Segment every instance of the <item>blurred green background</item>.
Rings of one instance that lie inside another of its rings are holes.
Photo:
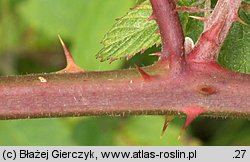
[[[69,48],[78,65],[85,69],[92,70],[109,70],[129,67],[135,63],[139,65],[145,65],[152,62],[152,58],[145,55],[139,55],[135,57],[127,63],[122,59],[111,64],[107,63],[101,63],[94,58],[101,47],[100,42],[107,31],[111,28],[114,23],[116,18],[123,16],[130,8],[135,6],[137,0],[0,0],[0,74],[5,76],[19,74],[23,75],[33,73],[50,72],[62,69],[65,65],[65,60],[62,49],[56,34],[60,34]],[[195,120],[181,141],[176,141],[185,120],[177,118],[172,122],[162,140],[159,138],[164,120],[164,116],[132,116],[128,117],[85,117],[53,119],[43,119],[0,121],[0,145],[250,145],[250,121],[239,119],[217,119],[199,118]],[[195,40],[199,37],[191,32],[185,33]],[[146,53],[160,49],[153,48],[146,52]],[[186,28],[191,28],[192,25],[186,25]]]

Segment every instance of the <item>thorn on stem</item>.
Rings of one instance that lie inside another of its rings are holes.
[[[194,106],[187,107],[181,110],[182,112],[186,114],[187,118],[186,117],[186,121],[182,129],[178,138],[178,140],[180,140],[182,136],[185,132],[188,127],[196,117],[202,113],[207,112],[207,110],[199,106],[194,105]]]
[[[158,57],[162,56],[161,52],[155,52],[157,53],[148,54],[151,56],[160,56]]]
[[[250,25],[248,24],[242,20],[238,15],[235,19],[236,22],[238,22],[243,25],[248,26]]]
[[[147,20],[149,21],[154,20],[157,18],[153,15],[155,14],[153,12]]]
[[[171,115],[172,116],[166,115],[165,118],[165,120],[162,130],[160,137],[160,139],[162,139],[165,132],[168,126],[173,119],[175,117]]]
[[[78,66],[76,64],[67,48],[65,44],[61,38],[59,34],[58,37],[63,48],[66,59],[67,64],[66,69],[65,67],[62,71],[61,69],[59,72],[56,73],[72,73],[83,72],[85,71]]]
[[[205,22],[209,19],[206,17],[192,16],[188,16],[191,18]]]
[[[138,66],[136,64],[135,67],[136,67],[138,71],[141,75],[145,81],[151,80],[153,78],[143,70],[141,70],[143,69]]]

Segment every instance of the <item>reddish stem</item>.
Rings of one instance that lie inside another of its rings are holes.
[[[194,105],[202,107],[208,111],[204,114],[215,117],[225,116],[231,116],[250,117],[250,75],[246,75],[228,72],[224,72],[213,65],[194,65],[188,69],[191,71],[186,71],[177,77],[172,77],[168,79],[161,77],[162,72],[155,69],[143,69],[152,75],[152,72],[158,74],[157,79],[144,81],[138,72],[134,70],[128,70],[109,72],[91,72],[71,74],[57,74],[35,75],[14,77],[0,77],[0,119],[36,118],[39,117],[53,117],[91,115],[110,115],[141,114],[177,114],[182,111],[184,107],[189,107]]]
[[[234,22],[238,20],[238,12],[241,2],[241,0],[219,0],[214,10],[209,18],[206,23],[204,32],[202,34],[193,50],[189,55],[188,60],[191,62],[213,62],[213,63],[217,62],[217,58],[220,50],[225,39],[233,23]]]
[[[169,56],[171,69],[172,70],[177,72],[182,70],[184,62],[184,51],[183,46],[184,42],[184,38],[182,29],[178,14],[175,10],[176,9],[176,5],[174,0],[150,0],[153,9],[152,18],[153,16],[156,20],[158,24],[161,36],[162,42],[162,56],[163,58],[167,56]]]

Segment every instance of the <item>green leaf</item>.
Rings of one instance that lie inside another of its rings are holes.
[[[222,146],[231,146],[235,145],[240,146],[245,146],[250,144],[250,135],[249,137],[250,131],[250,124],[249,120],[242,119],[239,119],[235,120],[229,120],[219,121],[223,124],[217,124],[217,127],[215,132],[214,130],[214,134],[212,137],[208,142],[210,142],[206,145],[210,145],[215,146],[213,145]],[[237,132],[237,136],[235,133],[232,132]],[[217,121],[218,123],[220,122],[218,121]]]
[[[244,73],[250,73],[250,26],[243,25],[239,23],[235,23],[231,29],[230,33],[224,43],[219,56],[219,62],[226,68]],[[248,24],[250,24],[250,14],[248,14],[241,10],[240,14],[241,18]]]
[[[152,9],[149,1],[147,1],[136,7],[126,14],[124,17],[120,18],[110,31],[106,34],[102,42],[103,46],[104,46],[97,55],[104,60],[108,60],[112,61],[120,58],[127,57],[131,57],[137,53],[145,50],[151,47],[156,44],[159,45],[160,43],[160,35],[156,34],[158,27],[155,21],[148,21],[148,19],[152,13]]]
[[[82,6],[85,7],[81,12],[85,11],[85,18],[79,21],[79,25],[74,34],[75,38],[74,47],[73,45],[72,53],[75,54],[75,59],[77,63],[78,63],[88,70],[99,70],[97,71],[106,70],[111,70],[120,68],[124,61],[125,60],[118,61],[114,63],[110,64],[108,62],[100,63],[100,60],[96,59],[96,55],[101,47],[100,41],[102,37],[107,31],[115,22],[115,18],[116,18],[126,12],[130,7],[134,6],[135,1],[131,0],[91,0],[91,2],[88,6]],[[89,2],[90,0],[85,0]]]
[[[120,58],[126,57],[129,58],[140,52],[143,52],[151,47],[155,45],[157,46],[161,44],[160,34],[157,34],[158,28],[156,21],[147,21],[152,12],[152,8],[150,2],[147,0],[127,13],[124,17],[120,18],[113,27],[104,37],[103,42],[102,40],[103,48],[99,52],[97,56],[102,59],[102,61],[108,60],[111,62]],[[191,19],[187,12],[181,12],[179,13],[181,20],[182,24],[185,35],[190,36],[192,39],[197,40],[199,35],[202,30],[202,23]],[[189,6],[196,1],[189,1],[183,0],[179,1],[179,5],[183,6],[184,5]],[[191,15],[196,15],[195,13]],[[196,29],[195,31],[192,29]]]
[[[116,138],[118,132],[120,132],[120,124],[122,120],[120,118],[112,117],[88,117],[76,124],[74,128],[73,135],[74,140],[80,145],[91,146],[110,145],[115,145],[115,136]]]
[[[73,138],[72,137],[72,128],[69,127],[64,119],[35,119],[33,120],[29,119],[27,120],[12,120],[0,121],[0,131],[3,133],[0,133],[0,145],[44,145],[48,146],[55,145],[75,145],[77,144]]]

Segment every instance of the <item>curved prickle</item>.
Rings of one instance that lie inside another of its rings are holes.
[[[64,69],[57,72],[58,73],[73,73],[84,72],[84,70],[77,65],[76,64],[67,48],[65,44],[61,38],[59,34],[58,37],[63,48],[66,59],[67,64],[65,68]]]

